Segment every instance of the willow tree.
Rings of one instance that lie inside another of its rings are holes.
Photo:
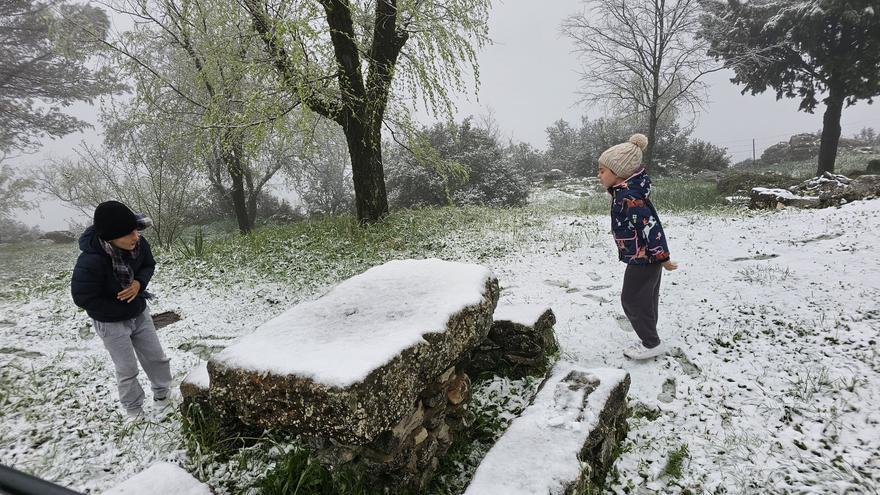
[[[366,223],[376,222],[388,212],[382,155],[382,129],[389,119],[389,107],[406,95],[411,103],[421,99],[430,112],[451,114],[452,106],[448,91],[464,89],[463,66],[470,66],[478,77],[476,50],[489,41],[487,23],[490,0],[240,0],[252,17],[253,27],[263,41],[266,54],[291,93],[314,112],[339,124],[345,135],[352,166],[356,210],[359,220]]]
[[[231,204],[240,231],[247,234],[254,226],[257,200],[264,186],[284,164],[264,158],[270,154],[265,148],[277,145],[279,134],[296,140],[300,114],[294,111],[301,104],[296,96],[280,89],[273,67],[258,61],[262,52],[262,44],[250,28],[250,18],[236,3],[223,0],[115,0],[106,4],[119,15],[129,16],[135,23],[134,28],[108,41],[125,73],[134,83],[133,111],[126,117],[132,126],[145,128],[169,126],[181,131],[179,138],[190,141],[193,173],[204,172],[212,187]]]
[[[58,137],[89,127],[88,123],[65,112],[64,108],[76,102],[92,103],[96,97],[119,89],[107,70],[95,70],[90,62],[100,47],[92,41],[92,37],[104,38],[109,25],[106,13],[97,7],[58,0],[3,0],[0,5],[0,101],[0,152],[33,151],[38,145],[41,137]],[[77,26],[86,26],[88,35]]]

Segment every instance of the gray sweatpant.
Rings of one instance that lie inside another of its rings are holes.
[[[96,332],[100,336],[114,363],[120,400],[124,408],[129,411],[135,411],[141,408],[144,400],[144,392],[137,379],[139,361],[151,383],[154,398],[163,398],[169,395],[171,383],[171,375],[169,361],[159,341],[149,309],[145,309],[141,314],[132,319],[116,322],[102,322],[93,320]]]
[[[653,348],[660,344],[657,328],[659,300],[659,293],[662,271],[662,264],[633,265],[627,265],[621,295],[623,310],[645,347]]]

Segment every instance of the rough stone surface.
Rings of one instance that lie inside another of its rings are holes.
[[[425,341],[406,349],[385,365],[372,371],[363,381],[344,388],[333,387],[294,375],[282,376],[230,368],[209,360],[208,369],[212,385],[211,396],[220,402],[230,404],[242,422],[260,427],[282,429],[293,433],[329,437],[348,444],[365,445],[403,418],[422,392],[450,367],[485,338],[491,326],[491,316],[497,302],[499,291],[497,280],[493,278],[486,281],[483,300],[479,304],[467,307],[449,319],[445,332],[424,334]]]
[[[781,142],[768,147],[762,154],[760,158],[762,162],[769,163],[780,163],[786,161],[791,161],[806,160],[816,158],[819,152],[821,141],[821,135],[809,133],[803,133],[791,136],[788,142]],[[838,145],[838,150],[854,150],[863,146],[867,143],[858,140],[845,138],[840,138]]]
[[[841,175],[833,174],[826,172],[822,176],[810,179],[790,189],[796,194],[814,196],[818,197],[820,207],[836,206],[843,203],[880,196],[880,175],[863,175],[851,178]]]
[[[465,367],[467,374],[474,377],[487,373],[517,378],[529,375],[543,375],[550,366],[552,356],[558,352],[558,346],[553,327],[556,321],[554,313],[548,308],[540,314],[534,322],[525,323],[520,321],[512,321],[508,319],[496,319],[487,337],[472,353]]]
[[[616,447],[627,437],[628,429],[626,419],[629,415],[626,399],[630,384],[630,378],[628,374],[625,379],[614,388],[599,415],[598,424],[590,433],[584,446],[579,454],[579,459],[583,460],[585,465],[579,478],[570,484],[565,493],[571,495],[582,493],[593,493],[589,490],[600,489],[617,456]]]

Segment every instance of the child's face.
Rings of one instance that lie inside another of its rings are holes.
[[[108,241],[113,245],[120,249],[129,251],[133,250],[138,243],[140,236],[140,232],[136,229],[127,235]]]
[[[621,179],[615,175],[615,174],[605,167],[600,165],[598,168],[598,173],[597,177],[604,188],[608,188],[613,186],[618,183]]]

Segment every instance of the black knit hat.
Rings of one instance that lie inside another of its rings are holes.
[[[94,225],[97,235],[103,240],[108,241],[122,237],[129,234],[138,227],[136,216],[126,205],[117,201],[108,201],[100,204],[96,207],[94,214]]]

